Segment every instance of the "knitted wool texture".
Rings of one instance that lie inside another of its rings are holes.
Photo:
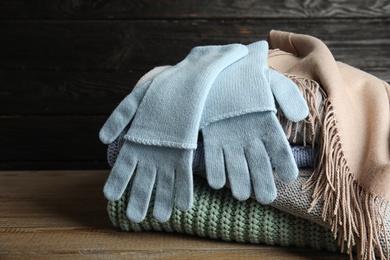
[[[309,147],[297,146],[290,146],[293,156],[296,163],[299,168],[313,168],[315,165],[315,160],[317,149]],[[128,127],[120,134],[120,135],[116,140],[108,145],[107,152],[107,159],[109,166],[113,167],[119,155],[119,152],[124,142],[124,136]],[[198,141],[197,148],[194,152],[193,158],[192,167],[194,171],[202,172],[206,172],[205,160],[204,145],[202,141]]]
[[[114,202],[108,202],[107,210],[113,225],[125,231],[158,231],[183,233],[216,239],[246,243],[287,246],[308,247],[320,250],[337,251],[338,247],[329,230],[316,224],[283,212],[272,207],[260,204],[253,199],[241,202],[233,198],[230,191],[226,188],[215,190],[209,187],[204,178],[194,175],[194,205],[189,211],[183,212],[175,207],[169,220],[162,224],[153,217],[154,193],[151,200],[146,218],[140,224],[129,221],[126,215],[126,209],[129,197],[129,188],[119,200]]]
[[[298,176],[298,170],[288,143],[282,128],[276,117],[276,111],[275,102],[277,102],[284,112],[287,118],[293,121],[300,121],[306,118],[308,114],[308,107],[299,90],[293,81],[275,71],[269,69],[267,60],[268,50],[268,44],[264,40],[247,45],[249,51],[248,55],[228,67],[219,74],[210,90],[202,115],[201,129],[203,137],[206,163],[206,173],[209,185],[214,188],[218,189],[224,186],[228,177],[233,196],[241,201],[249,198],[252,190],[261,204],[268,204],[274,200],[277,192],[272,173],[272,166],[279,179],[288,183],[292,182]]]
[[[117,137],[131,120],[130,127],[125,136],[126,141],[104,187],[104,194],[108,200],[117,200],[122,194],[133,175],[135,185],[133,185],[127,211],[128,217],[136,222],[142,220],[146,213],[150,196],[155,183],[157,187],[154,214],[161,221],[168,220],[173,206],[173,199],[176,194],[176,205],[185,212],[192,206],[192,164],[193,151],[196,147],[199,127],[203,108],[209,91],[215,79],[222,70],[249,53],[246,46],[239,44],[232,44],[221,46],[202,46],[193,48],[184,60],[162,73],[152,81],[144,84],[149,86],[142,97],[136,90],[144,90],[144,85],[138,88],[122,101],[110,116],[101,130],[99,136],[103,143],[109,143]]]
[[[387,83],[371,75],[336,60],[326,45],[318,39],[307,35],[276,31],[271,31],[269,35],[270,48],[277,49],[269,58],[269,65],[280,72],[295,77],[317,81],[323,91],[323,115],[321,131],[319,139],[319,159],[316,169],[309,180],[303,185],[304,191],[312,192],[312,202],[308,213],[320,204],[320,214],[324,222],[328,224],[342,246],[345,241],[345,249],[351,254],[353,249],[356,245],[358,251],[357,255],[358,259],[375,259],[375,253],[382,259],[389,259],[390,193],[389,185],[390,177],[390,154],[389,143],[390,127],[389,114],[390,88]]]
[[[330,230],[332,229],[327,221],[323,219],[322,213],[322,204],[321,202],[312,207],[310,212],[307,211],[311,204],[314,189],[311,189],[305,193],[301,193],[301,186],[306,183],[312,172],[308,172],[298,177],[297,181],[290,185],[285,185],[279,182],[277,184],[280,192],[276,201],[271,205],[283,212],[286,212],[304,219],[305,225],[309,225],[310,224],[309,220],[325,227]],[[307,124],[308,128],[295,127],[295,134],[293,125],[286,129],[291,134],[289,140],[295,143],[295,136],[302,134],[302,141],[297,141],[304,144],[306,133],[308,138],[308,139],[315,140],[319,139],[318,126],[322,123],[318,123],[318,119],[323,117],[315,117],[311,119],[309,115],[309,120],[312,120],[313,124]],[[287,74],[295,80],[302,82],[298,86],[302,85],[304,88],[309,87],[313,88],[313,93],[317,93],[317,91],[319,84],[312,79],[301,76]],[[386,231],[380,234],[379,239],[382,248],[386,248],[386,245],[390,236],[390,216],[386,215],[382,222],[387,227]],[[312,100],[317,101],[312,94],[308,92],[305,100],[309,100],[307,97],[311,96]],[[165,227],[169,222],[162,224],[154,223],[157,225],[161,225]],[[159,230],[170,231],[159,226]],[[338,239],[342,241],[343,237],[339,235]],[[280,52],[275,50],[276,55]],[[291,56],[293,55],[288,53],[287,56]],[[175,217],[176,215],[177,208],[175,209]],[[281,63],[285,63],[283,58]],[[108,153],[109,157],[113,153]],[[125,216],[122,220],[126,221]],[[299,131],[303,129],[308,129],[306,130],[302,131]],[[150,216],[146,217],[148,221]],[[337,231],[335,228],[332,232]],[[117,221],[117,225],[119,226],[119,222]],[[137,229],[140,230],[147,230],[145,229]],[[114,160],[114,158],[110,158],[109,159]],[[126,230],[125,228],[121,227],[122,229]],[[166,69],[164,66],[162,69]],[[128,222],[127,225],[131,225]],[[363,237],[368,238],[365,235]]]

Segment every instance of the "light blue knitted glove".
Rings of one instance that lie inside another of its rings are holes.
[[[214,83],[207,99],[201,125],[204,142],[206,170],[207,178],[210,186],[217,189],[225,185],[227,175],[232,190],[233,196],[241,201],[249,198],[253,188],[256,199],[263,204],[269,204],[275,199],[277,193],[273,175],[272,165],[278,177],[283,181],[288,183],[294,180],[298,175],[298,169],[283,130],[276,116],[275,98],[287,118],[293,121],[303,120],[308,114],[308,107],[297,87],[292,81],[275,71],[268,69],[268,44],[265,40],[247,45],[249,52],[246,57],[231,65],[220,74]]]
[[[291,149],[296,163],[299,168],[314,168],[316,164],[317,147],[308,146],[292,146],[290,145]],[[118,138],[114,142],[109,144],[107,150],[107,159],[109,166],[113,167],[118,157],[121,148],[124,142],[124,136],[127,131],[128,130],[124,130]],[[192,168],[194,172],[205,172],[206,168],[205,167],[204,151],[203,140],[199,140],[197,148],[194,152],[193,159]]]
[[[134,176],[129,203],[127,209],[127,217],[134,222],[139,222],[143,220],[147,212],[149,201],[156,181],[156,199],[153,214],[159,221],[164,222],[168,220],[172,212],[175,197],[178,208],[184,211],[188,210],[192,205],[193,196],[192,191],[192,163],[193,151],[196,147],[201,116],[207,95],[215,79],[221,71],[231,64],[245,56],[248,51],[245,46],[237,44],[222,46],[207,46],[194,48],[182,62],[158,75],[155,79],[135,89],[130,95],[126,97],[109,118],[100,132],[100,139],[105,143],[111,143],[119,136],[121,131],[131,122],[130,127],[126,135],[124,145],[104,187],[104,193],[107,199],[114,201],[121,197],[130,180]]]

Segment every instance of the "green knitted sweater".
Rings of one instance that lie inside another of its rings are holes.
[[[325,249],[334,252],[339,250],[337,243],[333,238],[331,231],[309,221],[288,214],[269,206],[262,205],[252,199],[240,202],[233,198],[230,191],[225,188],[218,190],[211,189],[202,177],[194,176],[194,206],[187,212],[183,212],[175,208],[171,217],[167,222],[163,223],[158,222],[153,216],[152,212],[154,200],[152,196],[147,216],[141,223],[134,223],[129,221],[126,216],[126,207],[128,202],[129,188],[124,194],[120,200],[113,202],[108,202],[107,209],[111,220],[114,226],[126,231],[159,231],[185,233],[202,237],[247,243],[287,246],[310,247],[317,249]]]

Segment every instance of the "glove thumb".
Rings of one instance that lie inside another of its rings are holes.
[[[308,106],[306,102],[295,83],[293,81],[274,70],[270,70],[270,81],[271,89],[276,100],[283,112],[286,117],[290,120],[294,122],[300,121],[304,119],[308,116],[309,110]]]

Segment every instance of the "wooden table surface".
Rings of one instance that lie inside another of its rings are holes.
[[[108,173],[107,171],[20,171],[18,172],[0,172],[0,259],[118,259],[122,258],[131,259],[350,259],[347,255],[313,250],[309,248],[277,247],[226,242],[179,234],[161,233],[138,233],[122,232],[111,225],[106,212],[106,201],[102,193],[102,188]]]

